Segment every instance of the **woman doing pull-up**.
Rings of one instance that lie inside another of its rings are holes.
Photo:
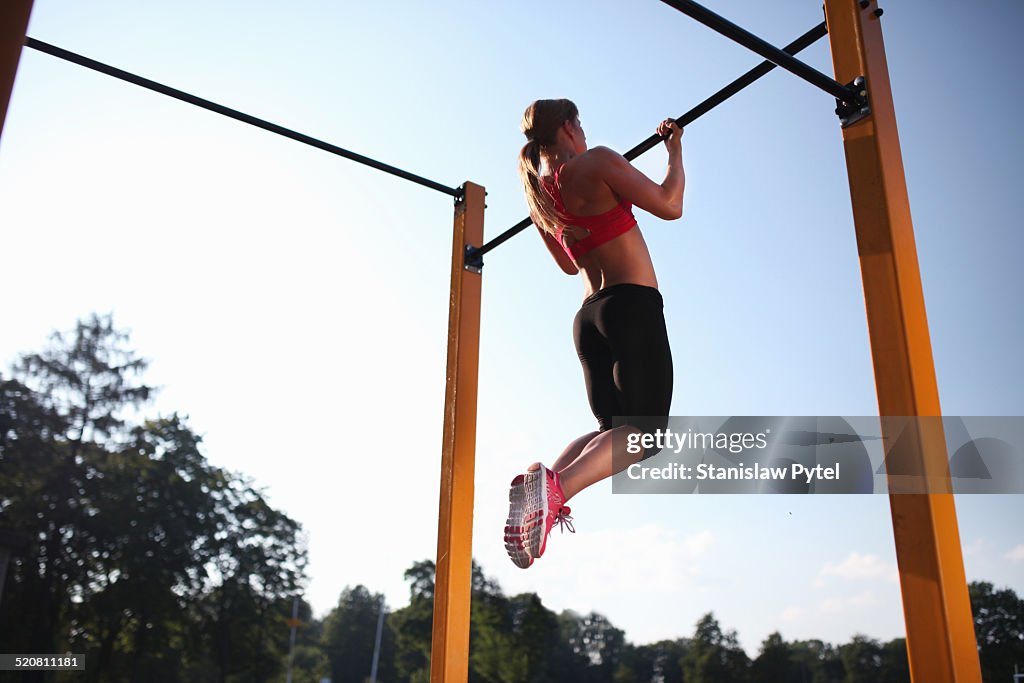
[[[555,524],[572,526],[566,502],[587,487],[654,453],[627,454],[625,433],[650,430],[666,424],[672,393],[672,362],[660,294],[651,256],[631,210],[634,205],[666,221],[681,217],[685,181],[681,148],[682,129],[668,118],[657,127],[668,151],[668,169],[660,185],[648,178],[621,155],[605,147],[588,148],[576,106],[568,99],[538,100],[526,108],[521,127],[528,140],[519,155],[519,168],[532,218],[550,254],[565,274],[582,276],[585,298],[574,320],[573,333],[591,407],[600,428],[574,439],[548,469],[538,462],[513,479],[510,494],[510,513],[503,533],[507,552],[516,565],[525,569],[544,553],[549,533]],[[613,416],[632,417],[627,424],[613,427]]]

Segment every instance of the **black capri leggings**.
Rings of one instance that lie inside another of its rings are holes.
[[[644,420],[631,420],[627,422],[649,433],[666,425],[672,396],[673,372],[671,355],[664,317],[662,295],[655,288],[634,284],[618,284],[598,291],[585,300],[574,320],[574,340],[582,366],[591,408],[598,421],[602,432],[612,429],[612,416],[632,416],[649,418]]]

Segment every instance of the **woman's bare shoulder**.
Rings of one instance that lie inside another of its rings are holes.
[[[580,160],[586,160],[590,163],[598,164],[617,163],[624,162],[625,158],[617,152],[605,146],[595,146],[580,155]]]
[[[624,163],[629,164],[622,156],[610,148],[602,146],[598,146],[589,149],[576,157],[566,164],[565,170],[574,175],[581,175],[585,176],[600,175]]]

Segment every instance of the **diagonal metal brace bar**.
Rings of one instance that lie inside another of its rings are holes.
[[[776,64],[770,61],[765,61],[741,76],[679,117],[675,121],[680,127],[684,128],[697,119],[776,68]],[[796,54],[805,49],[827,34],[827,27],[825,21],[817,25],[783,48],[787,54]],[[624,154],[625,158],[631,161],[659,144],[665,139],[655,133],[647,139]]]
[[[776,65],[791,72],[827,92],[842,101],[852,101],[855,95],[854,91],[782,50],[692,0],[661,0],[666,4],[762,56]]]

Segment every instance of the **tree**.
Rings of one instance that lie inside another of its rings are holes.
[[[882,649],[878,641],[862,635],[855,635],[852,641],[839,647],[839,654],[845,670],[844,683],[877,683],[881,678]]]
[[[683,675],[681,661],[689,649],[689,641],[685,639],[659,641],[653,644],[636,646],[627,643],[623,650],[619,665],[613,677],[614,683],[648,683],[652,681],[659,683],[682,683]]]
[[[14,380],[5,380],[3,413],[5,417],[2,460],[4,488],[0,500],[6,524],[28,532],[33,540],[25,556],[17,558],[11,571],[9,591],[20,605],[18,629],[4,629],[11,641],[0,643],[4,651],[58,652],[64,648],[66,635],[62,627],[67,624],[73,604],[68,595],[80,603],[85,598],[97,565],[96,549],[89,535],[80,532],[89,526],[91,512],[85,498],[97,475],[97,463],[125,432],[121,412],[149,398],[151,388],[134,380],[146,364],[126,347],[127,335],[115,330],[110,317],[93,316],[69,334],[55,333],[43,353],[24,355],[13,369]],[[30,674],[28,680],[41,678]]]
[[[527,668],[526,654],[518,651],[515,635],[510,628],[509,601],[502,593],[497,584],[488,580],[474,560],[472,566],[472,596],[471,609],[469,679],[471,683],[496,683],[513,680],[520,680]]]
[[[659,677],[663,683],[682,683],[684,680],[683,676],[682,661],[692,645],[690,639],[678,639],[673,641],[661,641],[651,647],[654,657],[654,675]]]
[[[800,672],[800,683],[842,683],[845,674],[842,661],[834,647],[817,639],[806,641],[795,641],[790,644],[792,660],[796,663]]]
[[[584,669],[587,681],[602,682],[611,682],[621,662],[625,648],[625,639],[623,631],[614,627],[604,616],[594,612],[581,616],[571,612],[562,621],[562,638],[566,640],[573,654],[577,656]]]
[[[1024,601],[1011,589],[995,590],[993,584],[986,582],[970,582],[969,592],[982,671],[983,679],[987,681],[1011,680],[1015,663],[1024,669]]]
[[[492,683],[518,683],[566,680],[555,669],[555,653],[558,648],[558,621],[556,616],[545,608],[536,594],[528,593],[506,599],[492,582],[475,580],[471,618],[470,663],[470,680]]]
[[[511,642],[510,675],[501,679],[507,683],[524,683],[528,681],[552,681],[551,661],[558,642],[559,626],[556,615],[544,607],[539,597],[534,593],[525,593],[512,597],[508,602],[508,614],[510,618]]]
[[[793,661],[791,647],[786,643],[778,632],[772,632],[762,643],[758,657],[751,665],[752,680],[759,683],[802,683],[801,670],[798,664]]]
[[[113,452],[89,442],[82,444],[83,457],[91,471],[78,502],[86,514],[75,532],[90,549],[92,562],[83,584],[74,588],[80,599],[71,617],[71,645],[94,652],[87,677],[98,682],[112,664],[116,641],[126,639],[120,651],[129,657],[118,677],[128,680],[155,680],[158,675],[173,676],[180,662],[173,652],[166,656],[166,643],[182,636],[189,602],[202,598],[205,567],[212,558],[205,542],[217,532],[217,506],[208,489],[224,478],[222,472],[209,468],[199,449],[200,440],[176,414],[133,429],[129,443]]]
[[[67,334],[55,334],[45,352],[23,356],[11,378],[0,377],[0,508],[5,524],[27,531],[32,540],[25,554],[13,561],[0,610],[0,652],[85,652],[90,662],[86,681],[225,680],[230,672],[224,662],[235,653],[234,672],[246,672],[250,681],[266,680],[280,668],[280,652],[287,647],[287,629],[282,627],[305,570],[305,551],[298,524],[273,509],[247,482],[208,464],[200,449],[201,440],[178,414],[131,426],[124,416],[152,394],[137,378],[146,365],[127,347],[128,335],[116,330],[110,317],[92,316]],[[43,680],[43,672],[29,672],[25,680]]]
[[[72,333],[53,332],[49,346],[40,354],[25,354],[15,368],[14,375],[43,397],[47,405],[66,420],[65,436],[72,445],[72,455],[77,455],[77,446],[88,440],[104,444],[115,438],[124,430],[123,411],[130,407],[138,407],[150,398],[154,388],[134,380],[147,368],[147,362],[128,347],[129,333],[115,328],[112,317],[93,314],[86,320],[78,321]]]
[[[745,683],[748,679],[748,657],[739,645],[735,631],[723,632],[713,614],[708,613],[698,621],[690,649],[683,658],[682,665],[685,683]]]
[[[225,681],[230,674],[250,672],[255,680],[268,680],[277,673],[281,656],[287,651],[287,630],[280,626],[290,617],[292,601],[303,580],[307,558],[300,527],[295,521],[269,506],[262,494],[245,479],[220,473],[209,493],[215,503],[214,525],[216,532],[202,540],[203,553],[210,557],[205,593],[201,602],[201,624],[203,638],[213,652],[220,679]]]
[[[379,612],[384,607],[383,596],[379,594],[372,594],[363,586],[359,585],[354,588],[347,588],[342,592],[338,605],[324,620],[324,646],[330,663],[331,679],[337,681],[361,681],[370,675]]]
[[[879,683],[910,683],[910,675],[909,662],[905,639],[898,638],[890,641],[882,646]]]
[[[404,574],[405,579],[410,582],[410,602],[406,607],[395,611],[386,617],[388,630],[393,636],[394,646],[394,666],[399,679],[408,681],[418,677],[428,680],[429,674],[432,626],[435,566],[433,561],[425,560],[413,564]]]

